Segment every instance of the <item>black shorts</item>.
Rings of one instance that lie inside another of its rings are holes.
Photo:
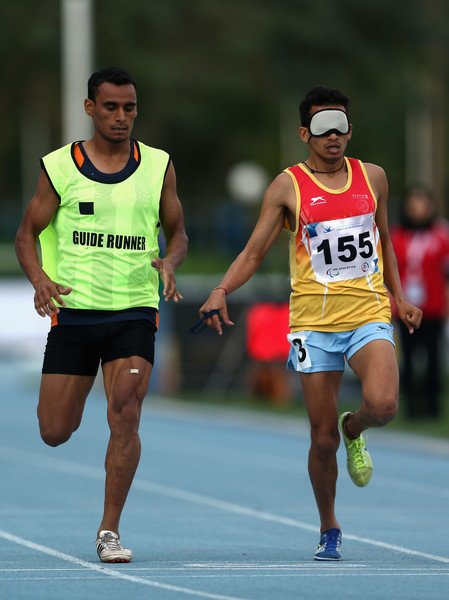
[[[83,325],[59,325],[52,327],[48,335],[43,364],[42,373],[51,374],[96,375],[100,361],[102,365],[107,362],[121,358],[126,358],[132,356],[140,356],[152,364],[154,363],[154,347],[156,327],[150,320],[131,320],[103,324]]]

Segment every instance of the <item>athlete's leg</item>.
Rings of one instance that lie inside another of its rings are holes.
[[[42,375],[39,400],[37,411],[41,436],[44,442],[51,446],[57,446],[67,441],[80,424],[86,399],[94,382],[96,376],[88,376],[46,373]]]
[[[109,530],[118,534],[120,517],[140,459],[140,440],[138,432],[142,403],[148,388],[152,367],[151,363],[139,356],[134,356],[127,358],[122,358],[106,362],[103,366],[103,376],[108,405],[108,421],[110,429],[110,437],[105,462],[106,475],[104,511],[99,530]]]
[[[327,371],[329,372],[306,373],[300,373],[301,385],[311,427],[311,442],[308,465],[310,477],[321,521],[321,533],[331,528],[340,528],[334,510],[337,477],[338,473],[336,455],[340,440],[338,429],[338,422],[337,403],[342,375],[341,371]]]
[[[48,334],[43,364],[38,411],[38,416],[41,435],[44,441],[51,446],[57,446],[67,441],[80,424],[86,400],[94,382],[100,360],[95,342],[95,328],[58,325],[51,328]]]
[[[345,420],[345,431],[350,438],[357,438],[366,428],[383,426],[393,419],[397,412],[399,391],[399,376],[395,350],[394,346],[389,341],[382,339],[370,341],[350,358],[349,363],[354,372],[360,380],[362,385],[362,402],[360,408]]]

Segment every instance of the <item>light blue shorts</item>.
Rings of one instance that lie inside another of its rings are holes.
[[[379,322],[373,322],[353,330],[342,332],[326,332],[307,330],[292,333],[287,336],[291,346],[287,362],[287,369],[307,373],[327,371],[344,371],[346,358],[347,362],[358,350],[373,340],[384,339],[394,345],[393,332],[393,326],[387,323]]]

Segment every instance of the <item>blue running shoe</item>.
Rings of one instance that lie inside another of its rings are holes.
[[[341,559],[341,555],[340,551],[342,536],[341,530],[337,528],[331,528],[322,533],[321,533],[319,545],[314,557],[315,560],[328,561],[338,561]]]

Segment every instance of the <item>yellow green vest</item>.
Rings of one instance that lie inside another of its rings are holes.
[[[150,262],[159,255],[158,243],[160,195],[169,159],[168,154],[161,150],[149,147],[139,142],[141,159],[137,169],[126,179],[118,183],[101,183],[91,179],[82,174],[75,163],[72,153],[74,145],[70,144],[43,157],[42,163],[53,187],[60,198],[60,205],[52,221],[40,235],[43,269],[53,281],[72,288],[72,292],[64,298],[67,308],[106,310],[119,310],[134,307],[158,307],[159,299],[158,286],[160,277]]]

